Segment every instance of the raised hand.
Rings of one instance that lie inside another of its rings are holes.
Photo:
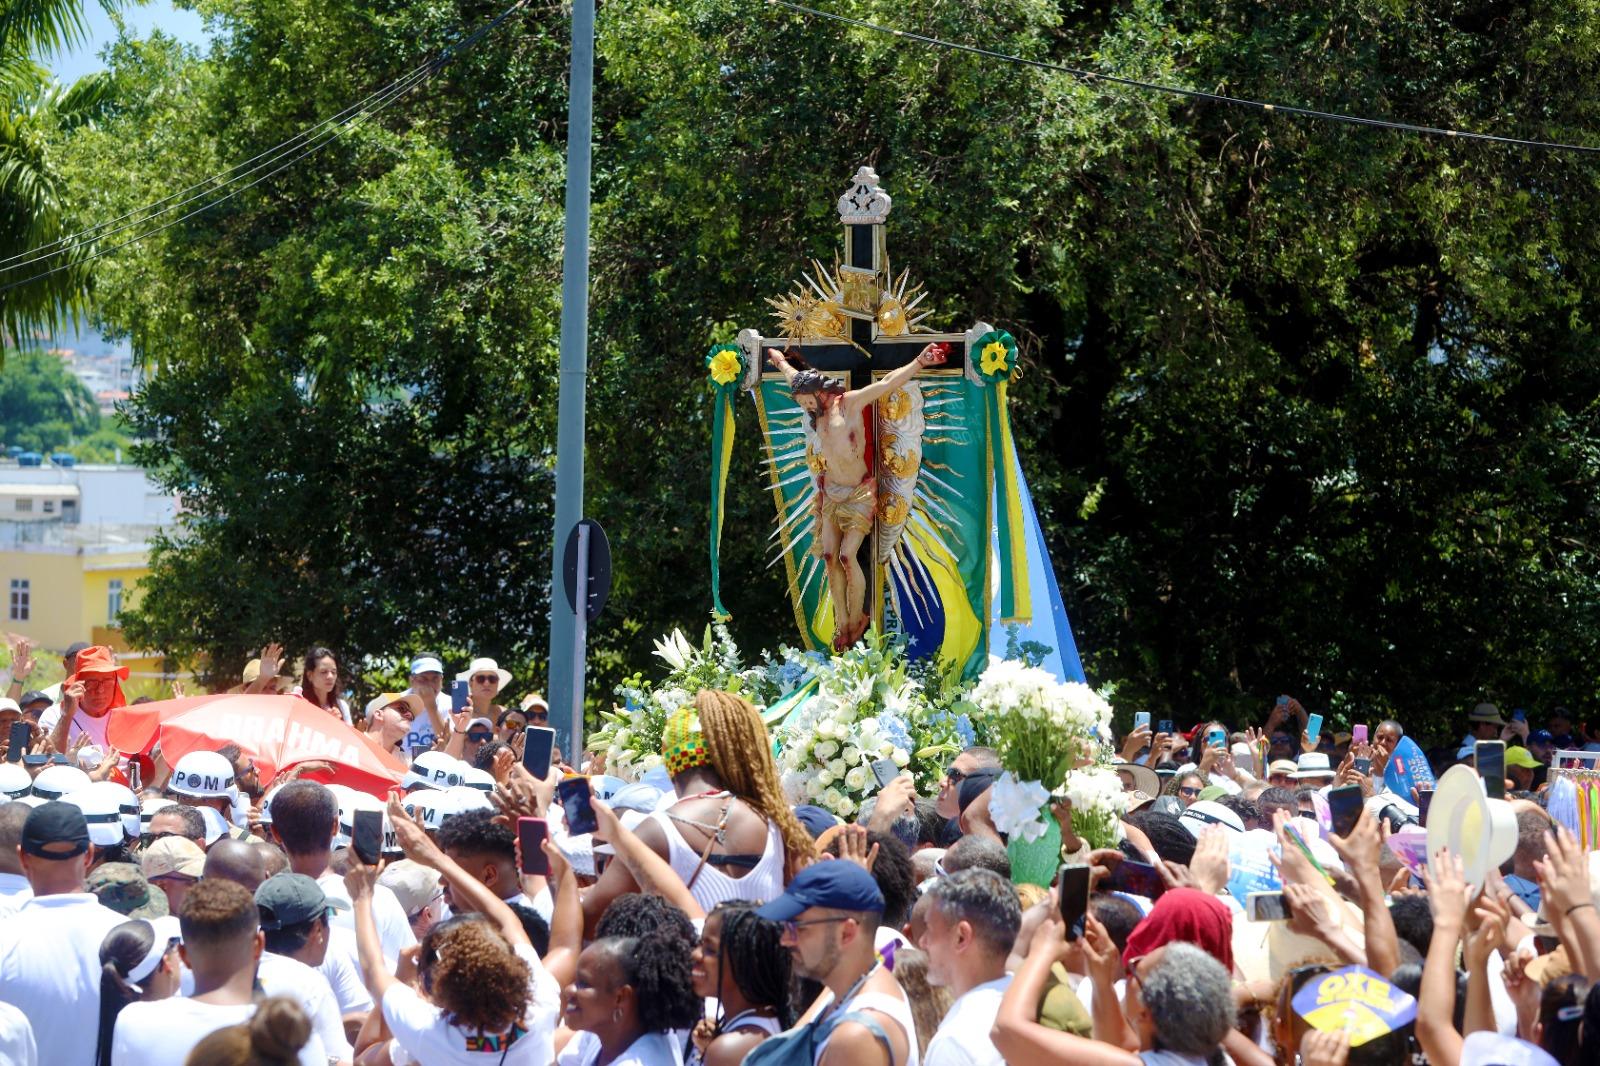
[[[1126,762],[1133,762],[1140,752],[1150,741],[1152,735],[1150,726],[1146,724],[1137,726],[1126,736],[1122,750],[1122,759]]]
[[[1153,767],[1166,756],[1170,738],[1168,733],[1156,733],[1151,743],[1150,748],[1144,759],[1145,763]]]
[[[1533,862],[1541,884],[1547,912],[1558,911],[1564,916],[1577,907],[1593,904],[1589,886],[1587,856],[1570,831],[1561,826],[1557,832],[1546,834],[1547,851],[1544,857]]]
[[[1471,887],[1465,883],[1461,860],[1446,848],[1440,848],[1426,872],[1429,904],[1432,911],[1436,930],[1448,925],[1451,936],[1458,936],[1465,920],[1472,893]]]
[[[1325,894],[1309,884],[1285,884],[1284,893],[1289,905],[1290,915],[1288,926],[1291,931],[1320,940],[1324,931],[1334,928],[1332,912]]]
[[[1347,1034],[1342,1030],[1328,1032],[1312,1029],[1306,1032],[1300,1043],[1300,1057],[1302,1066],[1346,1066],[1350,1048]]]
[[[259,677],[261,681],[270,681],[277,677],[281,666],[283,655],[283,645],[276,643],[270,643],[261,650],[259,661]]]
[[[947,361],[950,345],[942,343],[933,343],[926,346],[918,355],[918,362],[923,366],[927,367],[941,365]]]
[[[28,637],[16,635],[9,638],[11,642],[12,662],[12,676],[14,681],[21,682],[27,679],[32,672],[35,664],[32,652],[32,642]]]
[[[850,825],[845,827],[837,838],[839,845],[839,859],[856,863],[871,873],[879,853],[879,847],[875,842],[869,845],[867,829],[859,825]]]
[[[1220,826],[1209,826],[1201,835],[1189,865],[1189,875],[1195,887],[1215,896],[1227,882],[1230,870],[1228,854],[1228,831]]]

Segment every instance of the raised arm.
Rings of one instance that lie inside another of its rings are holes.
[[[402,808],[397,797],[391,796],[388,811],[399,844],[406,857],[437,870],[449,881],[453,898],[462,905],[458,908],[462,913],[476,911],[492,921],[512,947],[531,944],[519,919],[509,906],[480,881],[464,870],[438,847],[422,828]]]
[[[862,409],[907,384],[922,368],[943,364],[947,357],[947,346],[940,344],[930,344],[914,359],[905,365],[896,369],[873,383],[847,394],[846,400],[858,409]]]
[[[767,348],[767,355],[770,361],[784,376],[786,383],[792,384],[794,378],[797,372],[793,366],[789,364],[781,351],[773,348]]]

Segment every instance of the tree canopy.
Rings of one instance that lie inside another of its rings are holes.
[[[784,291],[807,259],[836,253],[834,199],[857,164],[873,163],[894,198],[890,254],[927,284],[939,327],[1003,324],[1023,342],[1025,378],[1013,388],[1023,454],[1092,681],[1117,683],[1119,709],[1252,719],[1280,691],[1343,714],[1382,710],[1450,734],[1462,709],[1485,696],[1528,706],[1589,703],[1600,636],[1596,311],[1599,234],[1587,223],[1600,169],[1593,158],[1362,129],[1143,93],[824,23],[743,0],[614,0],[599,17],[588,513],[607,525],[619,566],[611,605],[594,631],[593,699],[645,660],[652,636],[704,617],[709,402],[700,361],[708,344],[768,320],[763,297]],[[476,649],[536,672],[546,640],[567,27],[557,8],[523,12],[416,92],[270,180],[101,262],[99,312],[156,370],[130,410],[146,460],[193,510],[184,533],[161,546],[129,637],[228,669],[263,640],[332,642],[354,660],[433,644]],[[839,12],[1007,53],[1252,98],[1581,143],[1600,109],[1600,9],[1534,2],[1507,20],[1491,5],[1120,3],[835,0]],[[221,33],[204,57],[159,39],[113,50],[111,115],[63,140],[78,218],[102,220],[245,159],[359,99],[497,11],[482,2],[204,0]],[[771,510],[745,405],[723,545],[724,595],[747,648],[793,639],[780,576],[763,568]]]

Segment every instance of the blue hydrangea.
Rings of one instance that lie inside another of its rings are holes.
[[[799,686],[811,671],[802,662],[790,661],[782,664],[777,671],[779,683],[784,692],[788,692]]]
[[[955,722],[955,729],[964,747],[973,747],[976,742],[975,730],[968,715],[964,713],[957,716]]]
[[[880,734],[897,748],[908,752],[913,751],[915,747],[906,725],[902,719],[893,714],[884,714],[879,718]]]

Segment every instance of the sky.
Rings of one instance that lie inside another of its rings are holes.
[[[117,34],[111,19],[96,0],[83,0],[86,18],[89,25],[89,40],[68,53],[37,57],[64,82],[71,82],[82,75],[106,68],[99,54],[105,46],[115,40]],[[137,6],[130,4],[120,14],[134,36],[144,38],[155,28],[186,42],[202,45],[206,38],[201,18],[197,13],[187,10],[175,10],[171,0],[150,0],[145,4]]]

